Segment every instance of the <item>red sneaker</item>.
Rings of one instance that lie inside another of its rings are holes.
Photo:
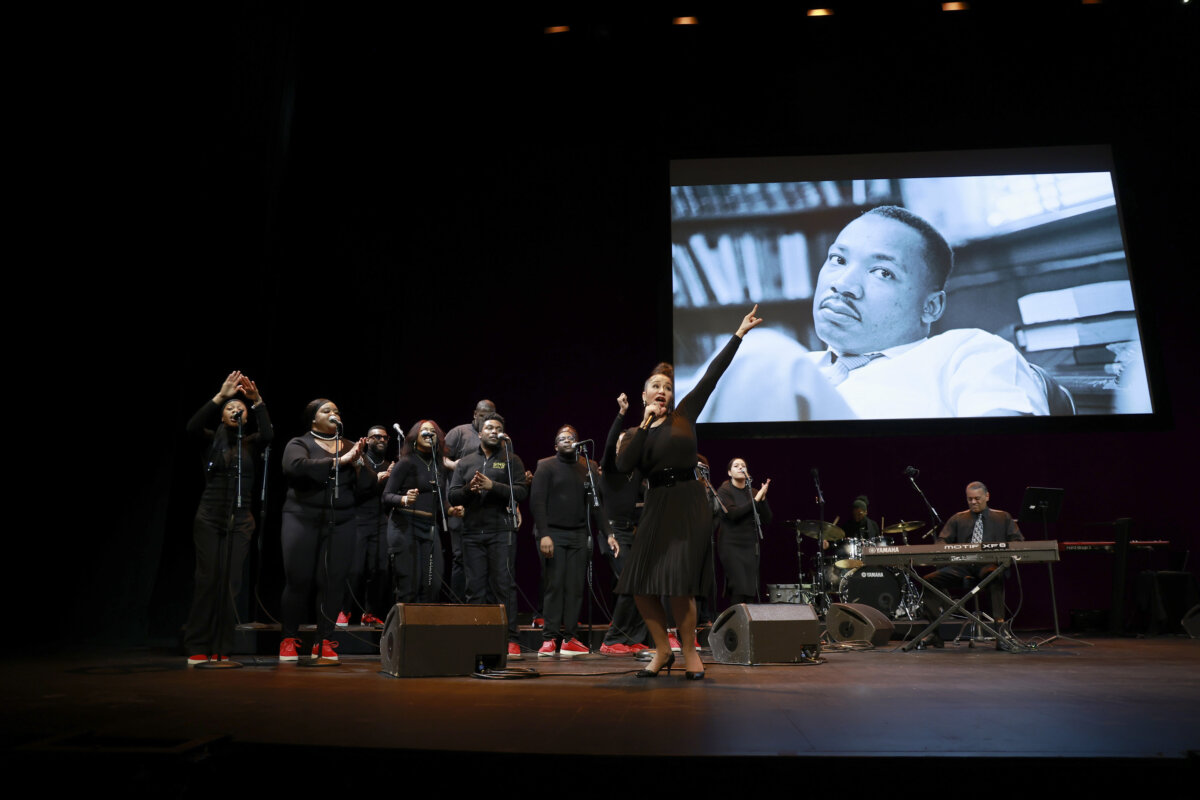
[[[361,619],[361,624],[365,626],[383,626],[384,621],[369,613],[363,613]]]
[[[643,643],[637,643],[630,646],[631,653],[635,655],[644,651],[652,649]]]
[[[675,633],[669,633],[668,636],[670,648],[673,652],[681,652],[682,649],[680,641]]]
[[[551,657],[557,655],[557,651],[555,642],[552,638],[544,641],[538,652],[538,657]]]
[[[301,641],[296,638],[285,638],[281,640],[279,652],[279,662],[294,662],[298,661],[298,647]]]
[[[576,639],[572,638],[563,642],[559,650],[559,656],[576,656],[590,653],[588,648]]]
[[[200,654],[198,655],[192,655],[187,658],[187,667],[193,667],[199,664],[206,663],[209,661],[209,655]]]
[[[611,656],[626,656],[633,655],[634,651],[631,646],[620,643],[610,645],[606,644],[602,645],[599,652],[604,655]]]
[[[346,628],[349,626],[350,616],[344,611],[338,613],[339,614],[335,624],[339,628]]]
[[[517,643],[511,641],[508,645],[508,652],[507,656],[508,660],[519,660],[523,659],[520,647]]]
[[[338,641],[323,640],[320,647],[314,644],[311,655],[313,659],[321,658],[325,660],[338,661],[338,656],[334,648],[338,647]]]

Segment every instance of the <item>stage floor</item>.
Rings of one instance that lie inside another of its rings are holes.
[[[680,672],[645,681],[632,675],[642,665],[633,659],[589,656],[561,660],[530,657],[509,665],[537,670],[537,679],[503,681],[461,678],[396,679],[380,674],[378,657],[348,656],[336,667],[311,668],[264,659],[236,670],[188,670],[182,657],[163,649],[103,649],[9,657],[1,664],[5,759],[11,766],[71,763],[72,756],[108,764],[166,754],[163,759],[210,760],[224,748],[260,747],[279,763],[280,753],[311,754],[329,747],[418,756],[432,764],[457,765],[466,754],[510,756],[534,761],[565,755],[618,762],[629,757],[766,757],[910,760],[914,757],[989,759],[1150,760],[1169,769],[1195,765],[1200,743],[1200,640],[1168,637],[1151,639],[1092,638],[1093,647],[1062,640],[1035,652],[1015,654],[960,645],[922,652],[823,650],[824,664],[750,667],[709,664],[706,681],[685,683]]]

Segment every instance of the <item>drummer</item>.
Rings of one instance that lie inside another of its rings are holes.
[[[876,544],[880,537],[880,529],[878,523],[868,518],[868,508],[869,502],[866,495],[858,495],[852,504],[851,519],[841,526],[847,540],[865,540],[869,543]],[[828,540],[822,539],[821,544],[822,550],[826,550],[831,546]],[[835,524],[840,520],[835,519]]]
[[[880,538],[880,528],[878,523],[868,517],[868,508],[869,502],[866,495],[859,495],[852,503],[851,519],[842,526],[847,538],[865,540],[876,544]]]

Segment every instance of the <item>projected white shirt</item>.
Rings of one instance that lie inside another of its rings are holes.
[[[736,357],[697,421],[716,422],[972,417],[1007,414],[1049,414],[1044,383],[1015,348],[1006,340],[978,329],[959,329],[881,352],[881,356],[854,371],[835,388],[820,371],[831,364],[831,352],[809,352],[783,333],[768,329],[748,333]],[[690,388],[691,379],[678,381],[677,392],[683,396]]]

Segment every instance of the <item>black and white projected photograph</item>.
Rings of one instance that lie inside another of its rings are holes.
[[[672,185],[673,336],[679,394],[688,392],[729,337],[729,321],[757,302],[764,324],[744,339],[738,355],[700,417],[702,423],[1150,414],[1152,410],[1137,313],[1111,173],[1104,170],[922,177],[870,177]]]

